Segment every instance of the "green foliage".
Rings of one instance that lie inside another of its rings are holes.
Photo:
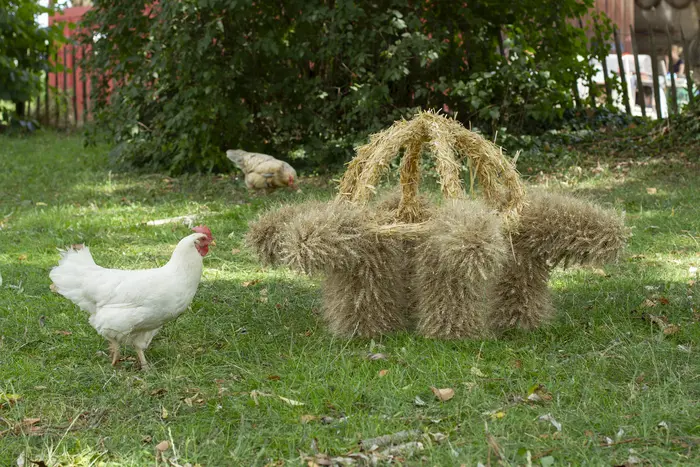
[[[53,8],[46,7],[39,4],[38,0],[24,0],[18,1],[0,0],[0,101],[4,100],[19,103],[20,107],[39,93],[42,85],[41,76],[51,68],[48,59],[50,43],[61,40],[61,31],[58,25],[41,29],[36,22],[36,15],[52,12]],[[11,112],[5,108],[3,120],[9,120]],[[20,118],[23,112],[19,110]]]
[[[442,108],[469,123],[492,130],[502,126],[539,131],[558,120],[572,104],[572,89],[577,79],[592,72],[586,61],[576,58],[587,56],[585,33],[570,20],[585,14],[593,1],[525,2],[484,1],[476,5],[443,2],[418,3],[402,0],[367,2],[294,0],[281,3],[225,0],[206,0],[178,2],[110,2],[98,0],[84,19],[86,26],[99,35],[82,37],[95,51],[86,64],[98,78],[96,96],[98,122],[110,131],[116,146],[112,154],[114,162],[138,167],[165,168],[172,172],[230,169],[223,150],[238,147],[295,159],[297,166],[343,162],[366,135],[422,108]]]

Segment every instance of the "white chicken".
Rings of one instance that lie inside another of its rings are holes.
[[[295,169],[289,164],[266,154],[252,153],[241,150],[228,150],[226,153],[228,159],[235,163],[237,167],[243,171],[245,176],[245,182],[248,189],[255,190],[265,189],[268,192],[281,187],[287,187],[296,188],[295,181],[297,175]]]
[[[63,252],[59,265],[51,269],[50,276],[56,291],[90,314],[89,322],[110,344],[110,353],[113,367],[119,360],[120,345],[129,345],[135,348],[141,370],[149,368],[144,353],[153,338],[164,324],[176,318],[188,308],[198,288],[203,268],[203,258],[214,241],[210,229],[202,225],[192,229],[195,233],[183,238],[176,247],[168,263],[159,268],[138,270],[123,270],[102,268],[95,263],[87,247],[77,248],[73,247]]]

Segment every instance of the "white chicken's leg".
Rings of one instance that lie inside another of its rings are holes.
[[[139,349],[137,348],[136,350],[139,362],[139,367],[142,371],[146,371],[149,369],[149,365],[145,357],[144,353],[144,349]]]
[[[112,362],[111,361],[112,366],[116,366],[118,364],[120,356],[120,352],[119,345],[116,341],[110,339],[109,344],[110,355]]]
[[[153,338],[158,332],[160,329],[160,327],[151,331],[143,332],[134,336],[132,343],[137,352],[138,357],[141,370],[145,371],[149,369],[149,365],[145,357],[144,352],[149,346]]]

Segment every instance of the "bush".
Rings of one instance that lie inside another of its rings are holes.
[[[2,119],[8,126],[29,129],[34,128],[34,123],[25,121],[25,103],[38,95],[42,88],[41,78],[50,68],[48,57],[50,44],[58,42],[62,36],[58,25],[46,28],[38,28],[35,18],[38,14],[52,12],[52,8],[41,6],[37,0],[24,0],[18,1],[0,0],[0,101],[12,102],[14,106],[2,108]]]
[[[93,44],[94,53],[85,64],[99,79],[95,88],[98,120],[116,142],[113,159],[120,164],[174,172],[230,169],[223,150],[238,147],[294,159],[297,166],[307,163],[322,167],[347,160],[355,144],[402,116],[409,116],[420,108],[441,108],[458,115],[462,121],[494,129],[506,124],[514,130],[546,128],[572,106],[571,90],[577,78],[591,72],[589,65],[575,58],[587,55],[584,33],[566,21],[584,14],[593,1],[566,0],[559,2],[486,0],[473,7],[462,3],[379,0],[374,2],[312,1],[261,2],[222,0],[171,2],[109,2],[100,0],[85,17],[86,26],[98,35],[83,36],[83,42]]]

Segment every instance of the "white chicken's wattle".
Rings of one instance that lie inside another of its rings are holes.
[[[119,361],[119,345],[131,345],[136,349],[141,368],[145,370],[148,366],[144,353],[153,338],[164,324],[176,318],[188,308],[197,290],[202,275],[203,259],[213,241],[211,232],[205,225],[192,228],[196,233],[183,238],[176,247],[168,263],[159,268],[139,270],[123,270],[102,268],[95,263],[87,247],[64,250],[58,266],[53,268],[49,274],[56,291],[90,314],[89,323],[110,342],[110,350],[113,366]]]

